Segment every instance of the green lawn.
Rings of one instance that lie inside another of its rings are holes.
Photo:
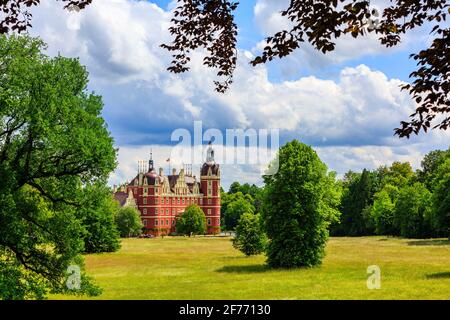
[[[326,250],[326,257],[322,266],[310,269],[282,270],[268,270],[264,265],[265,257],[261,255],[254,257],[246,257],[233,248],[229,238],[198,237],[194,238],[169,238],[160,239],[127,239],[122,242],[122,249],[118,253],[89,255],[86,258],[87,271],[104,290],[99,299],[450,299],[450,242],[446,240],[414,240],[379,237],[345,238],[330,238]],[[369,265],[378,265],[382,271],[381,289],[369,290],[366,285],[367,275],[366,270]]]

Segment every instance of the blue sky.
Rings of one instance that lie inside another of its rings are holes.
[[[373,35],[356,41],[350,38],[338,39],[336,52],[324,55],[306,44],[286,59],[253,68],[248,62],[259,53],[265,37],[285,27],[287,22],[277,13],[287,4],[289,0],[242,0],[237,12],[239,61],[234,84],[224,96],[213,91],[214,72],[202,66],[202,52],[194,52],[191,72],[181,75],[170,74],[166,71],[171,56],[158,46],[171,40],[168,30],[173,3],[169,1],[95,0],[91,6],[79,13],[69,13],[61,10],[61,3],[53,1],[44,2],[34,13],[32,34],[41,36],[48,44],[48,53],[79,57],[90,73],[90,89],[103,96],[105,105],[103,114],[119,149],[119,165],[110,182],[117,183],[131,178],[135,174],[137,161],[148,157],[149,150],[153,149],[157,165],[166,166],[165,160],[172,152],[175,143],[170,138],[175,129],[192,130],[194,121],[202,121],[204,130],[216,128],[223,132],[227,129],[280,129],[280,142],[298,139],[313,146],[329,168],[341,174],[350,169],[372,168],[395,161],[409,161],[417,168],[424,153],[434,149],[448,147],[450,138],[448,132],[434,132],[407,140],[401,140],[393,136],[393,129],[412,112],[415,106],[408,94],[400,90],[400,84],[409,81],[408,77],[415,65],[408,55],[426,46],[429,36],[425,28],[406,35],[399,47],[387,49],[382,47]],[[231,166],[226,168],[223,182],[226,187],[233,181],[261,183],[260,168],[253,166]],[[384,0],[373,0],[374,6],[382,7],[390,1]]]

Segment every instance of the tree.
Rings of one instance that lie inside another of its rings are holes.
[[[204,234],[206,231],[206,218],[201,208],[198,205],[194,204],[187,207],[183,213],[179,216],[176,222],[176,230],[178,234],[182,234],[192,236],[190,235]]]
[[[83,192],[83,203],[77,211],[77,216],[80,220],[85,231],[83,234],[84,246],[84,253],[116,252],[120,247],[119,234],[115,221],[115,218],[119,210],[119,203],[113,199],[111,191],[103,181],[85,186]]]
[[[263,229],[260,214],[244,213],[240,218],[237,225],[236,230],[235,236],[232,241],[233,243],[233,247],[239,250],[247,256],[259,254],[264,251],[266,242],[266,238]]]
[[[234,194],[240,191],[241,187],[240,183],[238,182],[234,182],[230,185],[229,192],[230,194]]]
[[[441,236],[450,237],[450,154],[445,161],[441,164],[437,170],[436,176],[433,183],[434,185],[432,201],[433,203],[432,207],[432,211],[431,222],[436,233],[435,236]]]
[[[403,85],[401,89],[408,90],[418,105],[410,120],[401,122],[401,127],[394,130],[399,137],[409,137],[413,133],[417,134],[422,130],[426,131],[431,127],[446,130],[450,124],[450,66],[448,62],[450,55],[450,29],[446,23],[446,16],[450,14],[448,0],[416,0],[394,1],[380,13],[378,17],[373,17],[374,12],[368,0],[307,0],[294,0],[280,13],[290,21],[290,30],[280,30],[266,39],[266,44],[261,54],[251,61],[252,65],[262,64],[277,58],[282,58],[289,55],[306,41],[317,50],[326,53],[335,50],[335,40],[349,34],[355,38],[375,33],[380,35],[380,44],[389,47],[398,45],[401,41],[403,34],[426,23],[433,25],[429,47],[411,56],[417,63],[418,69],[410,75],[414,81],[410,84]],[[204,65],[217,69],[217,76],[222,81],[215,81],[217,92],[225,92],[231,84],[237,61],[237,52],[236,45],[238,29],[234,19],[234,12],[238,6],[238,1],[222,0],[218,1],[202,0],[178,0],[179,5],[175,10],[169,30],[175,39],[169,44],[163,44],[162,47],[173,53],[172,65],[167,70],[176,73],[188,72],[191,53],[199,48],[205,49]],[[435,125],[433,122],[439,114],[443,115]]]
[[[371,215],[374,221],[375,225],[375,232],[380,235],[394,235],[398,234],[398,233],[394,225],[394,212],[395,204],[399,191],[397,187],[390,185],[386,185],[381,191],[377,192],[374,196],[374,202],[371,208]]]
[[[399,230],[401,236],[409,238],[421,238],[428,237],[432,234],[430,223],[431,194],[421,183],[415,183],[414,185],[405,187],[400,189],[397,201],[396,202],[394,212],[394,224]]]
[[[69,290],[65,284],[69,265],[76,264],[82,269],[82,260],[79,255],[83,251],[82,224],[75,213],[83,203],[83,185],[106,179],[115,167],[116,150],[101,114],[103,105],[100,97],[87,91],[88,74],[78,60],[61,57],[49,58],[42,53],[46,46],[41,40],[28,37],[0,35],[0,222],[0,299],[44,298],[48,291],[59,292],[98,294],[99,290],[91,283],[83,272],[80,291]]]
[[[397,162],[393,162],[391,166],[388,169],[387,173],[385,174],[383,183],[384,185],[389,184],[399,187],[399,188],[408,184],[414,176],[414,172],[409,162],[403,162],[405,163]]]
[[[143,225],[141,220],[139,211],[134,208],[130,207],[124,207],[119,210],[115,219],[117,227],[119,231],[121,237],[128,237],[139,236],[142,232]]]
[[[328,201],[325,194],[329,183],[326,166],[319,158],[315,151],[310,147],[294,139],[279,149],[278,156],[279,170],[273,175],[263,176],[266,185],[262,210],[264,225],[269,241],[267,248],[267,262],[270,267],[277,268],[291,268],[303,266],[314,266],[320,264],[324,255],[324,250],[328,235],[327,227],[334,218],[328,215],[333,211],[328,208]]]
[[[337,235],[356,236],[367,235],[371,233],[369,226],[368,216],[362,213],[370,211],[370,206],[372,205],[373,189],[372,184],[373,182],[371,173],[367,170],[365,168],[360,176],[353,176],[353,180],[349,181],[347,189],[342,194],[341,208],[340,211],[342,212],[340,224],[334,227],[333,234]]]
[[[431,192],[434,186],[433,185],[439,166],[444,162],[447,155],[450,155],[450,149],[446,151],[440,150],[435,150],[430,152],[426,154],[421,162],[421,170],[418,170],[418,175],[419,181],[425,185]]]
[[[243,214],[248,212],[253,214],[255,211],[254,205],[253,207],[252,202],[251,196],[247,197],[242,196],[238,198],[232,202],[228,204],[223,218],[224,223],[224,227],[228,230],[234,230],[240,218]]]

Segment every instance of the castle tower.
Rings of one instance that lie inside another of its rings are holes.
[[[215,234],[220,232],[220,166],[215,162],[214,153],[211,142],[209,142],[207,152],[206,161],[202,166],[200,176],[200,181],[203,197],[201,207],[205,214],[207,222],[207,232],[210,234]]]
[[[148,162],[148,172],[150,172],[154,170],[154,162],[152,158],[152,150],[150,153],[150,158]]]

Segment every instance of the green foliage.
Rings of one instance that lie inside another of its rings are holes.
[[[408,162],[403,163],[399,162],[393,162],[387,173],[384,178],[383,183],[384,185],[389,184],[399,187],[402,187],[408,184],[409,181],[414,177],[414,173],[411,166]]]
[[[0,40],[0,219],[0,299],[44,298],[49,291],[56,292],[68,291],[65,285],[68,266],[82,262],[78,255],[85,249],[82,235],[85,230],[77,215],[78,208],[85,203],[83,185],[106,179],[115,166],[116,152],[113,147],[113,141],[101,116],[103,104],[101,98],[87,91],[88,75],[77,59],[70,59],[59,56],[52,58],[45,56],[42,52],[45,46],[42,40],[13,35],[7,36],[1,35]],[[98,289],[91,285],[87,277],[82,273],[81,289],[72,294],[98,294]]]
[[[370,234],[371,230],[367,214],[370,210],[370,207],[372,203],[374,181],[372,175],[368,170],[364,169],[361,175],[350,174],[349,179],[345,184],[344,190],[342,194],[341,206],[340,210],[342,214],[340,224],[333,226],[332,234],[337,235],[358,236]]]
[[[139,236],[142,232],[143,225],[140,217],[140,213],[137,209],[130,207],[122,207],[118,212],[115,218],[117,228],[121,237],[128,237]]]
[[[198,234],[202,234],[206,233],[206,218],[201,208],[198,205],[194,204],[187,207],[183,213],[179,216],[176,222],[176,232],[179,234],[189,235],[189,236]]]
[[[225,206],[237,198],[234,197],[241,193],[242,195],[247,196],[247,199],[251,202],[255,209],[255,212],[260,212],[261,204],[262,206],[263,188],[258,187],[254,184],[250,185],[251,184],[246,183],[242,185],[238,182],[233,182],[230,186],[228,194],[222,193],[222,206],[225,204]],[[226,207],[222,212],[223,215],[226,211]],[[225,202],[223,201],[225,198]]]
[[[235,248],[239,250],[247,256],[254,255],[258,254],[264,251],[267,239],[263,230],[262,222],[259,214],[248,213],[244,213],[239,219],[238,224],[236,228],[236,232],[235,236],[232,241]]]
[[[431,233],[429,222],[431,203],[431,194],[422,183],[415,183],[414,185],[405,187],[400,190],[394,209],[394,224],[399,230],[401,236],[411,238],[420,238],[429,237]]]
[[[234,182],[230,185],[229,192],[230,194],[234,194],[240,191],[240,188],[241,186],[239,182]]]
[[[336,218],[329,216],[334,210],[329,208],[330,202],[326,194],[330,187],[330,180],[327,176],[327,168],[312,148],[295,140],[294,140],[281,147],[278,153],[279,169],[276,174],[263,177],[266,184],[262,213],[265,228],[269,241],[267,249],[267,262],[270,267],[280,268],[291,268],[303,266],[312,266],[320,264],[324,255],[324,249],[328,236],[328,224]]]
[[[448,154],[446,160],[438,167],[433,183],[433,189],[431,222],[436,236],[441,236],[450,237],[450,154]]]
[[[223,217],[224,226],[226,230],[234,230],[237,225],[238,221],[243,214],[248,212],[254,214],[255,210],[254,206],[252,205],[251,196],[242,196],[242,193],[238,192],[236,195],[235,200],[227,204],[226,210]]]
[[[375,232],[380,235],[397,235],[397,230],[394,225],[394,212],[395,204],[397,197],[399,191],[397,187],[388,184],[379,192],[374,195],[374,202],[371,208],[371,215],[374,221],[375,225]]]
[[[114,200],[111,194],[111,190],[103,183],[98,182],[94,184],[90,184],[85,187],[83,191],[83,203],[77,212],[77,215],[85,229],[83,236],[84,244],[84,252],[89,253],[112,252],[116,251],[120,248],[119,233],[115,222],[115,218],[119,210],[119,206],[118,202]]]
[[[436,176],[439,167],[445,160],[450,154],[450,148],[446,151],[440,150],[436,150],[432,151],[425,155],[421,163],[421,170],[418,170],[418,175],[419,181],[423,183],[431,192],[434,187],[434,180]]]

